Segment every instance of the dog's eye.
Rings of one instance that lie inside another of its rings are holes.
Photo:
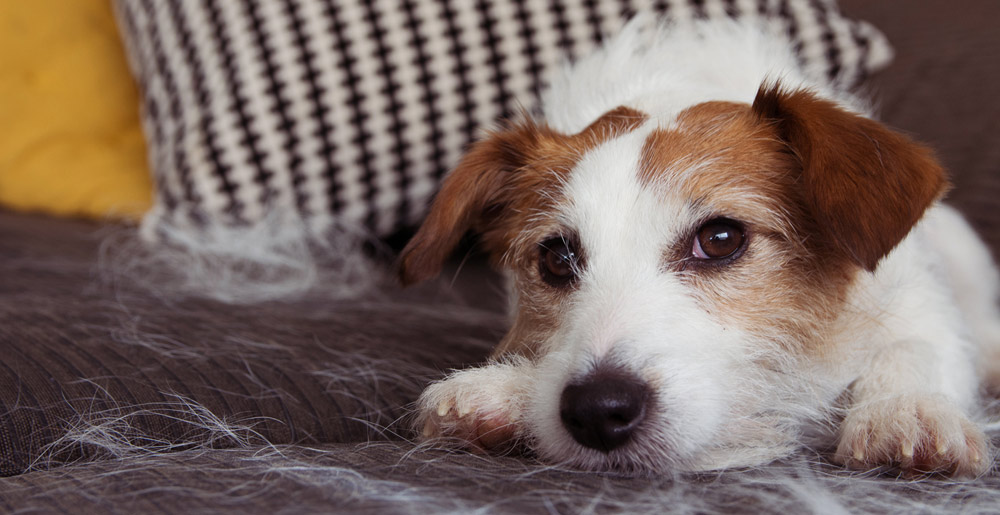
[[[692,255],[699,259],[723,259],[734,255],[742,249],[745,237],[743,229],[739,223],[726,219],[719,219],[710,220],[699,228],[692,244]]]
[[[555,237],[542,242],[539,247],[540,255],[540,270],[542,279],[550,285],[560,287],[568,285],[576,276],[578,257],[573,245],[564,237]]]

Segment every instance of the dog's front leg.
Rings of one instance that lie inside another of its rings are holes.
[[[534,365],[528,359],[513,357],[501,362],[493,362],[481,367],[454,372],[450,376],[427,387],[418,400],[417,426],[425,439],[441,437],[455,438],[473,449],[499,449],[517,440],[521,435],[523,403],[533,378]]]
[[[975,374],[970,362],[947,355],[958,351],[962,346],[960,341],[931,343],[921,340],[907,339],[888,346],[873,355],[862,375],[854,383],[851,390],[852,402],[841,427],[835,461],[855,469],[868,469],[885,466],[897,467],[905,473],[939,472],[961,476],[975,476],[985,472],[991,462],[984,433],[968,418],[967,410],[974,392],[969,392],[969,378]]]

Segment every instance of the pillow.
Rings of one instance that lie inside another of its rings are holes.
[[[39,0],[28,2],[0,2],[0,121],[0,205],[15,209],[100,218],[110,216],[138,219],[152,204],[152,187],[138,111],[138,93],[127,66],[110,4],[107,0]]]
[[[156,206],[144,222],[145,235],[154,237],[163,224],[196,232],[208,226],[245,226],[275,212],[304,221],[314,235],[338,226],[361,227],[383,236],[419,223],[441,179],[480,130],[523,107],[532,108],[548,76],[565,60],[593,50],[603,35],[616,31],[637,10],[654,9],[679,22],[704,17],[760,18],[787,34],[802,62],[844,88],[888,64],[892,53],[884,36],[868,24],[842,18],[833,0],[643,0],[594,2],[585,0],[462,2],[403,0],[308,0],[227,2],[220,0],[182,0],[174,2],[117,1],[134,72],[142,86],[146,134],[158,186]]]

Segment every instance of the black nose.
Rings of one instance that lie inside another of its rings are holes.
[[[599,370],[566,386],[561,396],[560,405],[560,415],[563,424],[577,442],[584,446],[604,452],[608,452],[626,443],[645,417],[649,400],[649,390],[645,382],[625,372]]]

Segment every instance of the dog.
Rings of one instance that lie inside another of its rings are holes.
[[[399,270],[404,285],[435,277],[464,234],[472,230],[509,283],[511,326],[486,365],[456,372],[427,388],[418,401],[417,427],[426,438],[449,437],[475,449],[497,450],[524,444],[544,460],[587,470],[639,475],[757,466],[806,446],[828,452],[833,462],[851,468],[975,477],[991,467],[991,450],[977,419],[981,388],[1000,385],[1000,318],[995,310],[999,278],[988,251],[958,213],[940,203],[949,183],[932,151],[872,119],[863,101],[810,77],[783,40],[746,22],[698,22],[687,28],[638,18],[595,53],[566,68],[542,97],[542,117],[523,116],[477,141],[443,183],[424,222],[400,255]]]

